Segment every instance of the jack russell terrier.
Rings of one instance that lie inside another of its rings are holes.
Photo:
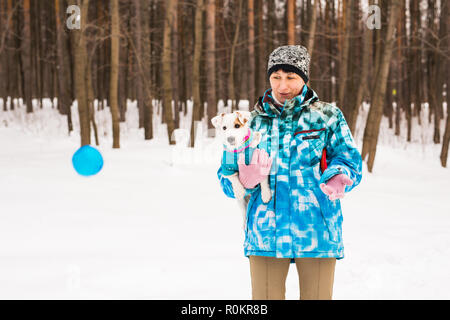
[[[238,161],[240,152],[245,155],[245,163],[248,165],[255,149],[262,140],[262,134],[251,130],[248,125],[251,113],[247,111],[235,111],[232,113],[223,113],[211,119],[213,126],[218,129],[223,139],[224,150],[221,164],[223,176],[229,179],[231,183],[235,197],[243,210],[244,224],[245,229],[246,219],[247,203],[244,198],[245,194],[245,188],[241,183],[238,176],[239,170]],[[261,198],[264,203],[269,202],[272,196],[269,184],[269,175],[267,178],[260,183],[261,189]]]

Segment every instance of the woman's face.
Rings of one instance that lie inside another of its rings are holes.
[[[305,84],[302,78],[298,74],[291,72],[287,73],[281,70],[272,73],[269,78],[272,92],[277,100],[282,103],[287,99],[291,99],[298,95]]]

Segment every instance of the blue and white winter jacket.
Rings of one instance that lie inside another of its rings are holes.
[[[262,139],[257,148],[264,149],[274,158],[269,178],[269,184],[272,191],[272,198],[269,203],[263,203],[260,194],[260,186],[246,190],[250,197],[247,208],[247,218],[244,247],[244,254],[285,258],[291,258],[310,257],[333,257],[340,259],[344,257],[344,251],[342,235],[342,225],[343,219],[339,200],[329,200],[319,187],[320,183],[325,183],[333,176],[343,173],[350,177],[353,182],[352,186],[346,186],[346,193],[358,185],[362,176],[362,160],[351,133],[340,109],[329,103],[319,101],[316,93],[308,87],[306,96],[299,95],[290,100],[286,100],[281,110],[276,107],[270,95],[271,90],[266,91],[265,95],[259,98],[252,112],[249,125],[251,129],[262,133]],[[230,182],[219,169],[217,173],[223,192],[229,197],[234,198],[233,190]]]

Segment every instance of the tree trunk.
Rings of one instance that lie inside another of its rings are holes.
[[[17,2],[13,8],[12,0],[7,0],[6,5],[7,19],[6,23],[7,29],[5,37],[5,49],[4,47],[6,58],[6,63],[5,67],[7,68],[8,81],[6,83],[6,96],[4,96],[5,102],[5,107],[8,96],[10,96],[10,102],[9,109],[14,111],[14,106],[13,99],[18,96],[19,80],[18,78],[19,72],[18,68],[19,64],[17,50],[17,44],[14,27],[15,27],[14,18],[17,14],[18,3]]]
[[[447,58],[444,69],[448,70],[445,72],[447,76],[445,80],[446,82],[446,97],[447,113],[447,117],[446,124],[442,141],[442,147],[440,157],[442,167],[446,167],[448,159],[448,152],[450,141],[450,81],[448,76],[450,73],[450,62]],[[442,48],[446,48],[447,52],[450,52],[450,41],[448,38],[448,31],[450,20],[450,16],[449,3],[445,1],[445,7],[442,11],[441,19],[444,19],[446,27],[442,26],[443,30],[443,34],[447,35],[445,42],[442,44]]]
[[[120,130],[119,121],[118,90],[119,70],[120,48],[119,49],[120,40],[119,0],[110,0],[111,20],[111,57],[110,61],[111,65],[110,68],[110,83],[109,102],[112,119],[113,148],[120,148]]]
[[[243,0],[238,0],[238,17],[236,21],[236,25],[235,30],[233,42],[231,47],[229,72],[228,81],[228,85],[230,93],[230,99],[232,100],[232,104],[231,109],[233,111],[237,109],[236,105],[238,104],[236,100],[235,86],[234,79],[234,66],[235,54],[237,43],[239,36],[240,23],[242,16],[242,6]]]
[[[394,131],[396,136],[400,136],[400,130],[401,110],[404,105],[404,85],[405,81],[402,80],[404,66],[404,62],[402,58],[402,51],[401,47],[405,40],[404,38],[406,33],[404,29],[404,25],[403,21],[405,16],[405,7],[403,2],[400,11],[400,17],[398,21],[397,32],[397,73],[396,75],[398,80],[396,88],[396,94],[394,98],[396,100],[395,119],[395,129]]]
[[[136,98],[138,110],[138,118],[139,128],[143,128],[144,124],[144,119],[143,115],[144,107],[143,82],[142,75],[142,66],[141,62],[142,58],[142,26],[141,5],[141,0],[134,0],[135,15],[136,19],[135,30],[135,42],[134,51],[136,58],[136,62],[135,66],[136,70]]]
[[[74,48],[74,70],[75,96],[77,101],[80,127],[81,146],[90,144],[90,122],[86,88],[85,81],[86,77],[87,57],[84,32],[86,27],[86,22],[89,0],[82,0],[81,9],[80,30],[74,29],[70,31],[72,38],[72,48]],[[80,0],[74,4],[80,5],[81,1]]]
[[[257,19],[258,29],[257,33],[258,45],[256,52],[258,57],[257,67],[255,72],[257,93],[256,93],[255,98],[262,94],[265,90],[266,84],[266,63],[267,65],[266,56],[266,42],[265,38],[266,36],[264,28],[264,18],[263,20],[264,12],[264,0],[257,0],[258,7],[257,12]],[[252,109],[253,105],[250,105],[250,110]]]
[[[180,111],[179,98],[179,86],[180,74],[178,54],[178,45],[180,40],[178,30],[178,22],[179,2],[174,7],[173,19],[172,26],[172,34],[173,32],[172,41],[172,59],[171,57],[172,65],[172,72],[174,76],[171,77],[172,83],[172,94],[174,103],[174,128],[177,129],[180,127],[180,119],[179,115]]]
[[[173,132],[175,127],[174,122],[172,110],[172,95],[171,72],[171,30],[173,18],[173,10],[176,5],[177,7],[177,0],[170,0],[166,1],[164,30],[163,39],[162,67],[163,102],[164,117],[167,124],[168,138],[169,144],[176,144],[172,139]]]
[[[55,0],[55,11],[56,33],[56,48],[57,62],[56,68],[57,72],[58,104],[58,108],[61,114],[67,115],[68,135],[73,129],[71,113],[71,99],[69,94],[70,80],[71,82],[68,58],[68,52],[66,44],[66,34],[63,25],[61,21],[61,17],[66,17],[62,13],[60,5],[60,0]]]
[[[206,7],[206,62],[207,70],[206,74],[207,90],[207,126],[208,130],[207,135],[209,137],[215,137],[215,131],[214,127],[211,122],[212,118],[217,115],[216,85],[215,76],[216,73],[215,68],[216,61],[215,54],[216,47],[215,38],[215,17],[216,11],[215,0],[207,0]]]
[[[96,145],[98,146],[99,144],[97,125],[95,121],[94,99],[94,96],[92,80],[92,64],[90,59],[88,56],[88,66],[86,69],[86,78],[85,82],[87,95],[87,100],[89,111],[89,117],[94,133],[94,137]]]
[[[339,90],[338,101],[337,105],[341,105],[345,109],[344,100],[344,96],[346,87],[348,80],[348,67],[349,45],[349,40],[351,17],[351,9],[353,5],[353,0],[345,0],[343,6],[344,6],[343,13],[344,15],[342,43],[342,50],[339,63]]]
[[[26,112],[29,113],[33,112],[32,99],[32,58],[30,54],[31,50],[31,15],[30,0],[24,0],[23,4],[23,8],[24,20],[23,25],[21,42],[22,42],[21,48],[21,52],[22,80],[22,86],[24,93],[24,100],[26,107]]]
[[[312,9],[312,13],[310,26],[309,31],[307,48],[311,59],[312,60],[313,51],[314,47],[314,41],[315,37],[316,25],[319,0],[315,0]]]
[[[178,33],[180,40],[180,47],[178,52],[178,56],[180,61],[179,67],[178,69],[181,74],[180,76],[179,91],[179,100],[181,103],[181,107],[184,117],[187,113],[188,87],[186,70],[187,66],[187,57],[190,55],[186,52],[187,48],[185,38],[185,34],[186,30],[185,25],[184,18],[186,14],[184,10],[178,10],[179,18],[179,22]]]
[[[192,79],[193,103],[193,109],[191,125],[190,140],[190,147],[194,147],[195,143],[195,136],[197,132],[197,128],[200,123],[201,118],[200,109],[201,100],[200,99],[200,62],[202,46],[202,19],[204,7],[203,6],[203,0],[197,0],[197,6],[195,14],[195,31],[194,54],[193,60]]]
[[[384,49],[381,58],[379,69],[374,80],[375,80],[373,92],[371,96],[373,97],[372,103],[369,112],[364,133],[364,136],[362,152],[362,158],[365,159],[367,155],[369,156],[368,161],[368,168],[369,172],[372,172],[376,150],[380,124],[383,111],[383,101],[385,97],[387,79],[389,71],[389,67],[395,39],[394,37],[395,29],[401,6],[401,0],[393,0],[391,3],[385,42]]]
[[[34,8],[30,9],[32,11],[31,18],[33,26],[32,31],[32,52],[34,52],[33,57],[32,69],[34,78],[33,82],[35,87],[33,91],[35,96],[38,107],[42,108],[43,85],[42,78],[42,57],[43,57],[41,41],[42,39],[40,35],[40,21],[41,13],[39,9],[39,1],[33,1]]]
[[[248,3],[248,59],[249,65],[248,80],[249,92],[248,90],[249,100],[249,108],[251,111],[251,108],[255,102],[256,98],[255,99],[256,94],[255,89],[255,30],[254,7],[254,0],[249,0]]]
[[[372,35],[372,30],[363,25],[363,46],[361,72],[361,76],[357,90],[355,102],[351,109],[349,119],[347,119],[349,127],[352,133],[355,134],[357,120],[360,107],[363,101],[365,90],[367,86],[368,73],[369,67],[369,62],[371,53]]]
[[[150,37],[151,35],[150,30],[151,24],[149,19],[143,19],[144,24],[143,25],[142,50],[141,58],[137,59],[140,66],[141,72],[140,76],[143,81],[144,89],[144,103],[143,107],[144,127],[144,139],[149,140],[153,138],[153,99],[154,95],[152,89],[154,86],[152,82],[152,73],[153,69],[151,67],[151,48]],[[151,10],[146,6],[147,2],[146,0],[140,0],[141,2],[140,8],[144,17],[151,16]]]
[[[295,1],[293,0],[287,0],[287,4],[286,8],[287,12],[287,44],[290,45],[295,45]]]

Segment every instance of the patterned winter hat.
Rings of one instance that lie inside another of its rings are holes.
[[[306,48],[300,45],[287,45],[285,46],[281,46],[277,48],[270,54],[268,64],[268,78],[274,72],[282,68],[287,71],[297,73],[304,81],[306,83],[308,82],[309,68],[310,58]]]

